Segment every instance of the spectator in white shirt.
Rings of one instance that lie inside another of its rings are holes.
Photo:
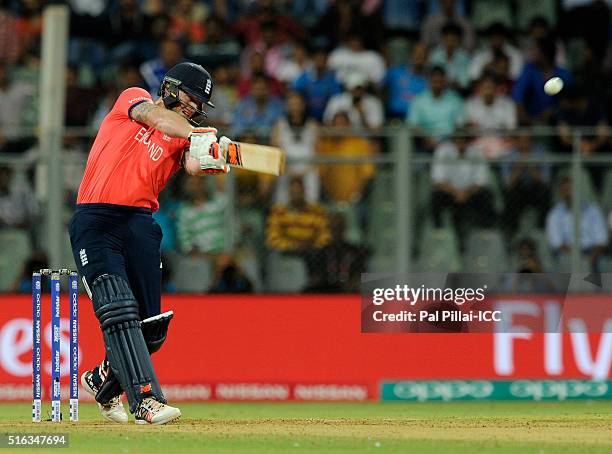
[[[431,170],[431,177],[434,188],[431,197],[432,213],[436,227],[442,227],[442,215],[444,211],[449,210],[460,237],[463,238],[469,224],[484,227],[491,227],[495,222],[496,215],[493,205],[493,197],[489,188],[491,184],[489,165],[478,147],[470,143],[465,130],[460,130],[452,140],[440,143],[434,153],[434,159]]]
[[[289,159],[314,157],[318,134],[316,121],[307,117],[305,100],[299,92],[292,91],[287,94],[285,105],[285,115],[279,119],[272,130],[271,139],[271,144],[282,148]],[[289,181],[291,176],[298,176],[302,178],[304,184],[305,196],[309,203],[318,203],[320,182],[319,175],[316,167],[303,163],[287,165],[286,174],[279,176],[276,180],[276,186],[275,203],[287,204],[289,200]]]
[[[560,190],[561,199],[552,209],[547,216],[546,231],[549,245],[557,261],[558,269],[566,269],[570,259],[573,240],[574,219],[572,205],[572,181],[570,176],[565,176],[561,183]],[[599,272],[599,259],[608,243],[609,237],[606,223],[601,209],[597,203],[592,201],[582,201],[579,210],[580,225],[579,246],[583,257],[587,259],[591,267],[591,272]]]
[[[476,130],[481,134],[478,141],[486,157],[498,157],[508,152],[510,145],[506,138],[497,133],[500,130],[511,130],[517,127],[517,114],[516,107],[512,99],[499,93],[497,79],[491,74],[485,74],[479,82],[477,90],[479,94],[471,96],[466,103],[466,116],[467,124]]]
[[[491,74],[485,74],[480,80],[477,91],[480,94],[471,96],[466,103],[466,111],[467,121],[469,125],[481,131],[486,131],[504,129],[515,129],[517,125],[517,118],[516,107],[511,98],[498,94],[498,85],[496,77]]]
[[[347,37],[344,44],[333,50],[329,55],[328,62],[328,66],[331,70],[335,71],[337,79],[342,83],[346,83],[350,75],[354,73],[359,73],[363,75],[369,83],[380,86],[384,78],[386,70],[385,62],[382,56],[376,51],[365,49],[362,38],[357,32],[352,32]]]
[[[298,77],[306,71],[311,72],[314,70],[314,65],[310,58],[309,53],[305,45],[299,42],[294,42],[291,51],[291,56],[280,63],[276,73],[277,79],[281,82],[290,86],[291,86]]]
[[[513,80],[517,79],[522,69],[523,63],[523,58],[521,52],[507,41],[509,32],[505,26],[501,23],[494,23],[487,29],[488,41],[486,46],[478,50],[473,56],[469,71],[471,80],[476,80],[480,78],[488,65],[492,62],[496,52],[502,52],[508,56],[510,65],[510,75]]]
[[[367,80],[365,76],[358,72],[353,72],[347,78],[345,82],[346,91],[332,97],[329,101],[323,116],[324,122],[330,124],[337,112],[347,112],[350,120],[353,127],[364,127],[368,129],[375,129],[381,127],[384,122],[384,110],[382,102],[379,98],[366,92]]]
[[[16,153],[25,151],[35,144],[34,132],[29,130],[27,122],[25,121],[29,105],[38,103],[35,90],[31,85],[15,77],[12,81],[9,75],[9,67],[5,65],[0,60],[0,153]],[[25,128],[27,133],[31,135],[31,137],[20,135],[19,128]]]

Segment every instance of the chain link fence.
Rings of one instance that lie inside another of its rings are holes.
[[[612,271],[612,254],[609,238],[612,203],[612,153],[585,154],[582,143],[593,132],[584,128],[572,131],[573,151],[561,146],[554,128],[518,130],[491,138],[475,137],[470,130],[461,130],[430,152],[420,152],[419,139],[403,126],[365,133],[342,128],[287,131],[284,147],[288,155],[287,171],[280,179],[234,169],[225,177],[198,178],[180,173],[174,176],[160,198],[161,208],[154,216],[163,229],[164,292],[357,292],[362,272],[597,272]],[[29,291],[30,270],[55,260],[66,266],[74,265],[66,229],[56,239],[62,246],[61,257],[49,258],[44,231],[50,216],[61,216],[64,226],[70,220],[93,131],[67,130],[62,161],[64,208],[61,213],[46,211],[47,180],[46,161],[35,148],[0,155],[0,291]],[[270,131],[252,131],[238,138],[244,142],[269,143]]]

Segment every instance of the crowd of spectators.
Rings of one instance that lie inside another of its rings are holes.
[[[568,153],[575,147],[571,127],[592,126],[592,132],[582,135],[579,146],[584,156],[612,149],[607,130],[612,106],[609,2],[584,0],[497,1],[487,0],[252,0],[65,0],[71,8],[66,126],[97,127],[122,89],[140,85],[156,97],[161,78],[170,67],[184,59],[200,63],[212,73],[215,83],[209,120],[225,134],[241,141],[276,144],[284,148],[290,158],[306,160],[317,155],[368,156],[388,152],[387,142],[371,138],[384,126],[407,124],[416,135],[416,152],[433,156],[429,209],[434,226],[443,226],[449,219],[463,238],[470,225],[503,228],[510,239],[524,210],[536,209],[538,226],[548,231],[551,249],[563,251],[565,236],[553,230],[562,228],[554,218],[572,216],[557,205],[565,200],[553,183],[562,179],[550,166],[513,164],[513,160],[553,152]],[[267,247],[279,251],[311,249],[323,259],[337,253],[324,250],[338,233],[329,231],[338,203],[363,205],[376,170],[372,164],[310,165],[302,162],[289,167],[287,174],[278,181],[237,172],[237,203],[243,210],[266,210],[264,223],[253,226],[266,234],[253,248]],[[41,22],[42,0],[0,0],[0,152],[18,154],[32,148],[33,140],[13,132],[36,126]],[[225,249],[222,215],[228,202],[220,188],[204,188],[201,181],[185,178],[170,187],[168,199],[157,217],[165,232],[164,250],[217,257]],[[245,278],[238,261],[222,256],[223,270],[214,272],[217,280],[226,275],[231,282]],[[518,127],[548,126],[559,129],[555,139],[540,140],[515,131]],[[545,95],[542,84],[553,75],[562,78],[567,88],[558,96]],[[606,177],[601,168],[591,167],[588,174],[601,197]],[[66,145],[87,152],[88,142],[68,138]],[[321,278],[310,264],[310,288],[320,288]],[[494,200],[495,181],[503,188],[501,207]],[[364,265],[368,252],[346,247]],[[598,235],[597,251],[608,246],[606,236]],[[321,127],[340,131],[337,138],[321,132]],[[296,205],[307,212],[300,220],[294,216]],[[347,290],[356,270],[342,279]],[[368,221],[358,216],[361,227]],[[218,291],[228,286],[217,282]]]

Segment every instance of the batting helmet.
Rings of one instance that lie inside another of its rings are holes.
[[[177,106],[181,103],[179,95],[179,90],[183,91],[193,98],[199,101],[200,105],[193,116],[188,120],[194,125],[199,126],[206,116],[202,106],[207,105],[214,108],[214,104],[210,100],[212,94],[213,86],[212,79],[209,73],[202,66],[192,63],[186,62],[177,64],[168,71],[161,82],[158,94],[162,99],[166,108],[170,109]]]

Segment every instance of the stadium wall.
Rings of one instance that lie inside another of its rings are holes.
[[[172,400],[376,400],[389,394],[394,401],[392,388],[405,390],[409,384],[420,383],[439,391],[440,383],[450,383],[454,388],[481,386],[484,381],[506,383],[530,381],[545,383],[582,383],[594,380],[608,387],[600,397],[609,396],[610,365],[612,361],[612,334],[515,335],[507,334],[361,334],[360,329],[360,297],[356,295],[316,295],[182,296],[168,295],[163,298],[163,309],[175,311],[168,339],[161,351],[154,355],[154,361],[166,393]],[[0,300],[0,401],[31,399],[31,297],[21,295],[4,295]],[[80,300],[80,369],[84,370],[103,359],[104,351],[100,330],[87,297],[83,294]],[[44,295],[43,325],[44,329],[43,357],[45,389],[49,383],[50,355],[50,315],[48,295]],[[62,370],[64,385],[68,383],[68,307],[65,295],[62,300]]]

